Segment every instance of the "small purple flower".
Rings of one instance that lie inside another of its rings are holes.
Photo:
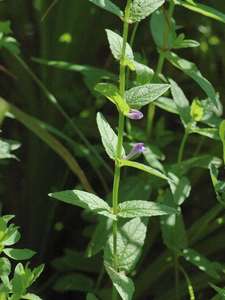
[[[135,120],[139,120],[143,118],[143,113],[140,111],[135,109],[131,109],[129,113],[127,115],[128,118]]]
[[[128,160],[132,158],[138,154],[140,154],[144,152],[146,148],[145,149],[144,143],[136,143],[132,145],[134,146],[133,147],[130,152],[125,158]]]

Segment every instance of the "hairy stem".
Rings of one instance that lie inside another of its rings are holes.
[[[113,211],[116,215],[118,209],[119,199],[118,197],[120,181],[121,170],[118,162],[121,157],[122,151],[123,142],[123,138],[125,119],[124,115],[120,111],[119,114],[118,137],[115,164],[114,176],[113,189],[113,198],[112,202],[113,206]],[[129,22],[128,24],[131,4],[131,0],[128,0],[126,5],[125,12],[123,30],[123,42],[121,55],[120,62],[119,85],[119,89],[121,97],[124,98],[125,94],[126,82],[126,68],[125,64],[126,46],[128,36]],[[117,221],[113,221],[113,251],[114,263],[114,267],[118,272],[117,242],[117,234],[118,226]],[[112,298],[114,300],[118,299],[118,294],[113,287]]]

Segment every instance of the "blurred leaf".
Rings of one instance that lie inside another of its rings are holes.
[[[35,252],[29,249],[19,249],[7,248],[2,251],[9,257],[15,260],[25,260],[29,259],[36,254]]]
[[[22,299],[33,300],[41,300],[41,298],[40,297],[36,295],[31,293],[27,293],[26,295],[22,296],[21,300]]]
[[[88,0],[91,2],[101,8],[107,11],[112,13],[117,16],[121,18],[123,17],[123,13],[118,6],[115,5],[112,1],[108,0]]]
[[[63,275],[57,279],[54,285],[53,286],[54,290],[61,292],[74,291],[79,291],[88,292],[92,290],[93,286],[93,280],[88,277],[84,275],[76,273],[70,273],[72,274]]]
[[[118,269],[124,271],[129,272],[133,270],[140,257],[144,243],[146,234],[146,224],[139,218],[135,218],[125,223],[123,226],[119,226],[117,233],[117,251]],[[104,259],[108,264],[112,266],[114,261],[113,250],[113,236],[112,233],[106,245],[104,253]]]
[[[134,0],[131,7],[130,20],[133,22],[139,22],[147,17],[164,4],[165,0]]]
[[[120,272],[120,273],[115,271],[113,268],[106,264],[105,265],[106,269],[108,274],[112,281],[113,285],[116,289],[123,300],[132,300],[135,288],[133,283],[131,279],[127,277],[124,273]]]
[[[108,155],[111,159],[114,159],[116,155],[118,139],[117,135],[115,134],[113,130],[110,126],[108,122],[105,120],[104,116],[100,113],[98,113],[97,116],[97,122],[99,131],[100,131],[102,142],[106,151]],[[125,157],[125,151],[122,147],[122,157]]]
[[[203,255],[192,249],[184,249],[182,252],[183,257],[190,263],[198,267],[201,271],[205,272],[212,277],[216,279],[220,279],[219,270],[222,271],[222,266],[219,265],[219,263],[212,262],[205,257]]]
[[[172,179],[169,183],[173,196],[174,201],[176,205],[182,205],[185,200],[189,197],[191,189],[191,185],[189,179],[186,177],[180,177],[175,174],[176,173],[170,172],[168,174],[171,179]]]
[[[87,300],[98,300],[98,298],[93,294],[88,293],[86,299]]]
[[[0,260],[0,277],[4,276],[8,276],[10,274],[11,270],[11,264],[9,260],[7,258],[1,257]]]
[[[225,289],[220,288],[215,285],[211,283],[210,282],[210,286],[222,297],[220,300],[224,300],[225,298]]]
[[[128,104],[132,107],[137,108],[144,106],[154,101],[165,93],[170,87],[170,85],[166,84],[146,84],[144,85],[135,87],[127,91],[126,92],[126,100]]]

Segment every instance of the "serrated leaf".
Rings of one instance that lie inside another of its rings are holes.
[[[185,0],[176,0],[179,4],[186,8],[190,10],[198,13],[216,20],[221,22],[224,23],[225,23],[225,14],[211,7],[204,4],[203,4],[188,0],[184,1]]]
[[[100,132],[103,145],[109,157],[114,160],[116,156],[116,152],[118,140],[118,138],[109,124],[101,113],[98,113],[97,116],[97,122],[98,128]],[[123,147],[122,150],[122,157],[125,157],[125,151]]]
[[[112,1],[108,0],[88,0],[91,2],[101,8],[107,11],[112,13],[117,16],[121,18],[123,17],[123,13],[118,6],[113,3]]]
[[[114,85],[109,83],[99,83],[95,86],[95,90],[104,96],[117,106],[118,110],[124,114],[125,116],[128,112],[129,114],[130,109],[129,105],[126,102],[120,95],[118,88]]]
[[[48,195],[51,197],[66,203],[81,207],[89,211],[115,219],[115,216],[111,213],[109,205],[103,200],[97,196],[93,194],[86,192],[78,190],[65,190],[67,191],[63,191],[50,194]]]
[[[72,274],[63,275],[57,279],[53,287],[54,289],[55,290],[60,292],[73,291],[81,291],[88,292],[92,290],[93,286],[93,280],[88,277],[84,275],[77,273],[70,273]]]
[[[5,248],[3,251],[7,256],[15,260],[25,260],[29,259],[35,255],[37,253],[29,249],[17,249],[9,248]]]
[[[130,18],[131,22],[139,22],[147,17],[164,4],[165,0],[134,0],[132,4],[131,9]]]
[[[171,79],[170,80],[171,88],[171,92],[178,111],[183,124],[185,127],[191,122],[190,109],[189,102],[186,97],[184,93],[177,83]]]
[[[131,107],[138,108],[148,104],[154,101],[165,93],[170,87],[170,85],[166,84],[146,84],[144,85],[135,87],[127,91],[126,92],[126,100],[127,102]]]
[[[146,233],[146,224],[139,218],[135,218],[127,222],[118,228],[117,237],[117,258],[118,266],[119,270],[129,272],[134,269],[135,266],[138,261],[142,251],[142,247],[144,244]],[[104,259],[109,265],[113,265],[113,235],[111,235],[109,239],[105,248],[104,255]]]
[[[192,249],[185,249],[182,251],[182,255],[186,260],[187,261],[192,264],[199,268],[200,270],[206,273],[212,277],[216,279],[220,279],[219,270],[222,271],[222,266],[219,265],[219,263],[213,262],[212,262],[202,255],[196,251]]]
[[[114,287],[115,287],[122,299],[123,300],[132,300],[135,288],[133,283],[132,280],[123,273],[121,272],[117,272],[111,267],[107,264],[105,264],[106,269],[108,274],[112,281]]]
[[[214,104],[216,108],[218,108],[218,104],[217,95],[215,90],[211,83],[203,76],[195,64],[185,59],[179,57],[179,56],[172,52],[166,54],[166,58],[177,68],[184,72],[187,76],[191,77],[202,89],[211,100]]]
[[[176,32],[175,23],[173,19],[172,18],[170,22],[169,23],[165,16],[165,14],[161,11],[157,11],[152,15],[150,23],[151,31],[155,44],[161,49],[169,48],[169,49],[173,48],[175,42],[176,36]],[[165,33],[167,33],[168,31],[168,37],[165,41]]]
[[[107,36],[109,43],[111,51],[115,59],[119,61],[121,58],[122,51],[123,39],[120,35],[108,29],[106,29]],[[128,62],[134,62],[134,57],[132,49],[128,43],[126,43],[125,56],[126,65],[128,65]]]
[[[120,160],[120,163],[121,167],[126,166],[138,169],[148,173],[154,176],[167,180],[169,180],[169,178],[164,174],[158,170],[151,167],[137,162],[126,160]]]
[[[163,215],[174,213],[177,211],[173,208],[169,208],[171,207],[162,204],[148,201],[138,200],[131,200],[133,201],[128,201],[120,203],[119,206],[119,211],[117,215],[120,217],[125,218],[146,217],[158,216]]]

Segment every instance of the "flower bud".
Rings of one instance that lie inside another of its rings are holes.
[[[139,120],[143,118],[143,113],[140,111],[135,109],[131,109],[129,113],[128,112],[127,117],[133,120]]]
[[[133,147],[130,152],[126,157],[127,160],[132,158],[138,154],[142,153],[144,152],[146,148],[145,149],[144,143],[136,143],[132,145],[134,146]]]

